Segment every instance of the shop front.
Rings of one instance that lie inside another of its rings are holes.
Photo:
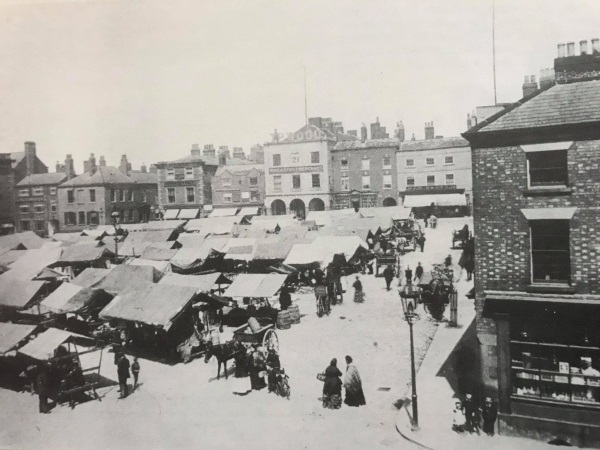
[[[498,296],[491,298],[487,296],[485,308],[494,310],[497,334],[499,422],[499,429],[502,434],[526,436],[547,441],[558,438],[577,446],[600,447],[600,300],[551,297],[519,299]]]
[[[353,208],[357,210],[361,208],[366,208],[377,207],[377,203],[378,193],[373,191],[363,191],[354,190],[346,192],[338,192],[333,194],[334,208],[339,209]]]

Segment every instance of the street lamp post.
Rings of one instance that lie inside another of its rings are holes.
[[[407,296],[402,291],[400,295],[404,316],[404,320],[409,324],[410,338],[411,371],[412,399],[412,427],[413,431],[417,431],[419,429],[418,414],[418,407],[416,383],[416,372],[414,352],[413,324],[419,320],[419,315],[414,312],[415,307],[414,303],[415,299],[412,299]]]
[[[119,213],[118,211],[114,211],[111,213],[112,223],[115,230],[114,240],[115,242],[115,261],[119,260],[118,259],[118,237],[117,226],[117,221],[119,217]]]

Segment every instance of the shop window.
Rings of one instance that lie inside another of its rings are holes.
[[[293,175],[292,178],[292,188],[295,189],[300,189],[301,187],[301,180],[300,175]]]
[[[281,166],[281,155],[279,154],[273,154],[273,166]]]
[[[344,191],[349,191],[349,177],[347,176],[343,176],[345,177],[341,177],[341,190]]]
[[[530,225],[531,241],[532,281],[546,283],[568,283],[570,280],[570,256],[569,233],[569,220],[531,220]]]
[[[320,155],[318,151],[316,152],[311,152],[311,163],[314,164],[318,164],[320,161]]]
[[[234,191],[232,194],[232,201],[235,203],[240,203],[241,201],[241,193],[238,191]]]
[[[250,199],[252,202],[256,202],[260,201],[260,195],[258,191],[250,191]]]
[[[241,192],[241,201],[246,203],[250,201],[250,192],[244,191],[245,192]]]
[[[320,188],[321,186],[320,179],[320,175],[318,174],[312,174],[312,187],[315,188]]]
[[[512,395],[516,398],[538,399],[559,402],[583,404],[600,408],[600,340],[597,330],[600,325],[594,315],[587,316],[580,313],[548,309],[534,312],[535,321],[525,319],[511,321],[511,339],[510,343]]]
[[[36,220],[35,223],[35,227],[36,231],[44,231],[45,229],[45,221],[43,220]]]
[[[21,221],[21,230],[24,231],[29,231],[31,230],[31,226],[30,221]]]
[[[170,203],[175,203],[175,188],[167,188],[167,202]]]
[[[90,189],[89,192],[90,202],[93,203],[96,201],[96,193],[95,189]]]
[[[391,189],[392,187],[392,175],[383,175],[383,187],[386,189]]]
[[[88,224],[93,225],[98,225],[99,223],[99,217],[98,212],[94,211],[90,211],[92,212],[88,212]]]
[[[195,201],[195,191],[194,187],[186,187],[186,201],[189,203],[194,203]]]
[[[559,150],[557,151],[529,152],[527,155],[529,174],[529,187],[552,186],[567,186],[568,182],[567,157],[567,150]]]

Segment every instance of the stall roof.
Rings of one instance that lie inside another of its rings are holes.
[[[354,254],[360,246],[368,250],[368,245],[361,239],[357,236],[322,236],[316,238],[311,244],[314,249],[327,249],[332,255],[343,253],[348,261]]]
[[[131,242],[164,242],[169,241],[174,233],[174,229],[165,229],[167,230],[138,231],[129,233],[124,243]]]
[[[210,234],[219,235],[232,233],[231,232],[233,225],[239,222],[242,218],[235,216],[230,216],[226,217],[212,217],[190,220],[185,227],[185,230],[189,232],[195,232],[202,236],[206,236]]]
[[[170,261],[177,253],[179,249],[174,249],[162,248],[158,246],[151,245],[146,247],[140,258],[143,259],[157,261]]]
[[[101,281],[113,268],[109,269],[97,268],[86,268],[76,277],[71,281],[71,284],[75,284],[85,288],[92,287]]]
[[[39,248],[41,249],[30,250],[26,250],[20,258],[13,262],[10,266],[10,273],[16,277],[29,280],[37,276],[44,268],[57,262],[64,250],[60,248]]]
[[[112,268],[109,273],[94,287],[104,290],[111,295],[116,295],[128,288],[135,289],[142,289],[147,286],[152,284],[158,282],[161,276],[159,272],[154,267],[148,266],[119,265]]]
[[[37,280],[46,281],[59,279],[60,278],[67,277],[64,274],[54,270],[47,267],[46,267],[34,278],[32,279]]]
[[[97,261],[103,258],[114,256],[114,253],[104,246],[98,246],[91,244],[77,244],[64,248],[63,252],[58,261],[61,265],[67,264],[88,263]]]
[[[252,225],[234,225],[231,231],[232,235],[236,238],[262,238],[267,236],[267,231],[261,228],[250,226]]]
[[[181,244],[182,248],[200,248],[207,238],[203,235],[192,233],[183,233],[178,236],[177,241]]]
[[[0,276],[0,306],[13,307],[19,309],[25,309],[27,306],[35,297],[45,284],[45,281],[34,281],[17,278],[10,273],[6,273],[1,275]]]
[[[311,244],[294,244],[291,249],[287,257],[283,262],[287,265],[304,265],[314,263],[325,263],[328,253],[328,252],[320,250],[315,252]]]
[[[17,260],[25,254],[26,250],[10,250],[8,251],[4,251],[4,253],[0,254],[0,265],[5,266],[10,269],[10,264],[11,264]]]
[[[219,251],[222,253],[228,253],[232,249],[238,247],[243,247],[254,246],[257,242],[257,238],[230,238],[227,242]]]
[[[196,295],[196,288],[192,287],[167,284],[154,284],[139,290],[129,290],[114,298],[100,313],[100,317],[106,319],[116,319],[142,323],[163,328],[168,330],[176,318],[186,306],[192,302]]]
[[[220,272],[213,272],[213,273],[197,275],[183,275],[170,273],[163,277],[158,284],[163,285],[186,286],[195,288],[197,293],[204,292],[209,292],[216,284],[231,284],[231,281]]]
[[[255,246],[251,245],[245,246],[238,246],[230,248],[224,257],[224,259],[231,260],[250,261],[254,258],[254,254]]]
[[[437,206],[464,206],[467,204],[465,194],[451,193],[449,194],[434,194],[414,195],[406,194],[403,205],[405,208],[430,206],[432,203]]]
[[[306,220],[315,221],[317,225],[321,226],[328,225],[332,225],[334,220],[338,217],[349,216],[358,216],[359,214],[354,211],[354,209],[345,209],[322,211],[309,211],[307,215]]]
[[[169,269],[170,265],[170,261],[154,260],[140,258],[136,258],[128,261],[127,265],[136,266],[149,266],[154,267],[157,271],[161,273],[165,273]]]
[[[81,237],[81,232],[55,232],[51,237],[52,240],[64,242],[67,241],[75,241],[79,239],[77,238]]]
[[[224,297],[240,297],[261,298],[274,296],[285,282],[287,275],[281,274],[239,274],[227,290],[223,294]]]
[[[149,241],[131,240],[127,239],[123,242],[118,244],[118,248],[117,250],[120,257],[136,257],[140,256],[144,252],[146,248],[153,244],[153,242]],[[110,247],[111,249],[114,248],[114,243]]]
[[[37,326],[35,325],[28,325],[8,323],[0,323],[0,354],[4,354],[10,351],[15,347],[35,330]]]
[[[109,295],[98,289],[86,288],[70,283],[63,283],[39,304],[43,313],[48,311],[60,314],[78,312],[93,304],[97,300],[101,298],[111,298]]]
[[[236,208],[221,208],[215,209],[210,213],[209,218],[220,217],[224,217],[235,216],[238,210],[237,206]]]
[[[193,209],[181,209],[178,216],[176,217],[179,219],[193,219],[197,218],[200,212],[200,209],[195,208]]]
[[[258,244],[256,250],[254,254],[254,260],[285,260],[290,252],[292,247],[294,244],[290,241],[284,241],[286,242],[266,243],[262,243]]]
[[[100,225],[93,229],[87,229],[83,230],[82,235],[90,236],[99,239],[106,235],[115,235],[115,228],[111,225]]]
[[[242,207],[240,211],[239,211],[237,215],[239,216],[252,215],[257,215],[258,213],[258,207],[256,206],[252,206],[254,207]]]
[[[207,292],[203,292],[199,294],[197,299],[198,301],[192,305],[195,308],[201,307],[208,303],[213,305],[218,308],[226,306],[232,306],[233,304],[232,302],[225,299],[219,296]]]
[[[22,347],[18,352],[31,357],[37,360],[43,361],[54,357],[55,350],[61,345],[73,337],[90,340],[84,336],[74,333],[54,328],[49,328]]]
[[[26,232],[4,235],[0,236],[0,248],[5,248],[10,250],[23,249],[38,249],[44,244],[45,240],[32,231],[26,231]]]
[[[152,221],[144,223],[130,224],[123,224],[119,225],[119,227],[130,232],[157,231],[166,230],[170,230],[172,231],[185,225],[186,220],[171,220],[167,221],[163,220],[162,221],[158,220],[159,221]]]
[[[177,218],[180,212],[180,210],[178,209],[167,209],[164,214],[163,219],[168,220],[172,220]]]

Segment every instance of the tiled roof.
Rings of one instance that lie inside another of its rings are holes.
[[[254,165],[232,165],[220,166],[217,170],[215,175],[216,177],[220,176],[225,172],[236,174],[242,173],[246,173],[254,169],[259,171],[264,172],[264,166],[262,165],[252,164]]]
[[[196,162],[203,163],[206,165],[218,165],[218,160],[215,158],[211,158],[203,156],[193,155],[190,154],[179,159],[170,161],[162,161],[155,164],[157,165],[166,164],[179,163]]]
[[[66,174],[58,172],[56,173],[33,174],[26,177],[17,184],[17,186],[44,185],[55,185],[59,184],[67,178]]]
[[[557,84],[533,97],[526,99],[522,104],[518,105],[504,114],[477,130],[478,133],[515,129],[531,128],[584,123],[600,121],[600,80],[592,80],[566,84]]]
[[[413,151],[428,150],[448,148],[469,147],[469,142],[461,137],[451,137],[447,138],[440,138],[410,141],[403,141],[400,146],[400,151]]]
[[[129,174],[129,177],[136,182],[142,184],[158,184],[158,174],[154,173],[134,171]]]
[[[115,167],[107,166],[99,166],[95,172],[87,172],[63,183],[60,187],[79,186],[122,184],[131,184],[136,182]]]
[[[346,150],[363,149],[374,148],[393,147],[397,148],[400,144],[399,140],[395,139],[391,139],[375,139],[363,141],[359,140],[346,141],[338,142],[332,150]]]

